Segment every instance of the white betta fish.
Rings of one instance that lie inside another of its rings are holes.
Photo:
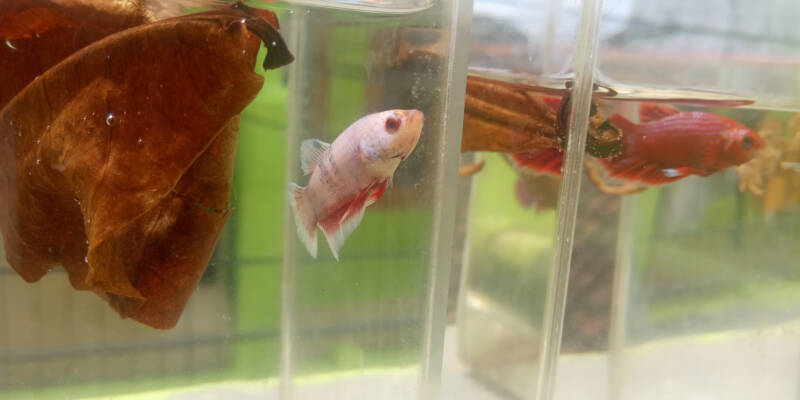
[[[351,125],[330,144],[316,139],[305,140],[301,145],[301,166],[305,175],[311,174],[308,185],[304,188],[290,182],[289,196],[299,237],[313,258],[317,256],[317,225],[321,228],[335,257],[338,261],[338,252],[345,240],[361,222],[365,208],[379,199],[386,190],[397,167],[414,149],[419,139],[424,121],[423,112],[416,110],[388,110],[363,117]]]

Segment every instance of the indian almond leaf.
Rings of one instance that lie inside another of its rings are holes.
[[[475,76],[467,76],[464,124],[461,151],[491,151],[507,153],[516,153],[529,152],[549,148],[565,148],[570,105],[568,92],[561,97],[560,104],[554,108],[552,98],[541,96],[550,92],[536,92],[541,89],[515,83]],[[621,133],[596,114],[594,103],[591,121],[587,137],[586,153],[593,156],[604,158],[618,153],[621,146]]]
[[[35,282],[55,266],[64,266],[74,288],[94,291],[122,315],[158,329],[173,328],[207,265],[216,242],[227,219],[239,114],[263,86],[263,79],[253,71],[261,39],[269,46],[264,66],[277,68],[293,60],[278,32],[277,17],[270,11],[252,9],[239,4],[231,8],[170,19],[128,29],[99,40],[56,64],[18,93],[0,112],[0,223],[8,262],[26,281]]]
[[[462,139],[462,152],[471,151],[492,151],[508,153],[516,153],[558,146],[558,133],[556,129],[556,112],[538,96],[521,85],[474,76],[468,76],[467,80],[464,123]]]
[[[122,7],[113,2],[95,0],[93,3],[72,1],[32,0],[2,0],[0,4],[0,110],[14,96],[36,77],[78,50],[113,33],[150,22],[142,10],[132,7]]]

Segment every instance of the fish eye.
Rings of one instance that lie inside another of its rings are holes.
[[[397,118],[393,117],[391,117],[386,120],[385,124],[385,128],[388,133],[395,133],[399,128],[401,124],[401,121]]]
[[[745,136],[742,140],[742,146],[746,149],[752,147],[753,143],[753,139],[749,136]]]

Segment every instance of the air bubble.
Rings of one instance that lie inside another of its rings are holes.
[[[18,50],[14,45],[9,39],[6,39],[5,42],[6,46],[12,49],[13,50],[17,51]]]
[[[108,114],[105,121],[106,125],[111,126],[115,123],[115,118],[113,114],[114,113],[108,113]]]

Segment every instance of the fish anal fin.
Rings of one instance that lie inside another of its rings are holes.
[[[300,153],[301,169],[303,170],[304,176],[310,174],[327,151],[331,145],[318,139],[307,139],[302,142],[300,149]]]
[[[639,114],[640,122],[645,123],[661,119],[666,117],[672,115],[679,113],[680,111],[674,108],[667,106],[659,104],[647,103],[641,103],[639,107]]]
[[[289,185],[288,197],[294,217],[298,235],[301,241],[313,258],[316,258],[317,252],[317,219],[313,209],[306,198],[305,192],[305,188],[299,186],[291,182]]]
[[[621,178],[633,181],[638,181],[652,185],[659,185],[669,183],[688,176],[690,171],[684,168],[661,168],[638,156],[628,156],[609,159],[599,159],[600,162],[607,171],[611,177]]]
[[[549,148],[531,152],[515,153],[511,157],[515,165],[520,169],[546,173],[558,176],[562,175],[563,156],[563,152],[555,148]]]
[[[388,185],[388,180],[383,180],[372,184],[361,190],[353,200],[325,218],[324,220],[320,221],[320,225],[325,235],[334,258],[338,260],[338,253],[345,241],[360,224],[362,220],[366,207],[374,203],[385,191]]]

